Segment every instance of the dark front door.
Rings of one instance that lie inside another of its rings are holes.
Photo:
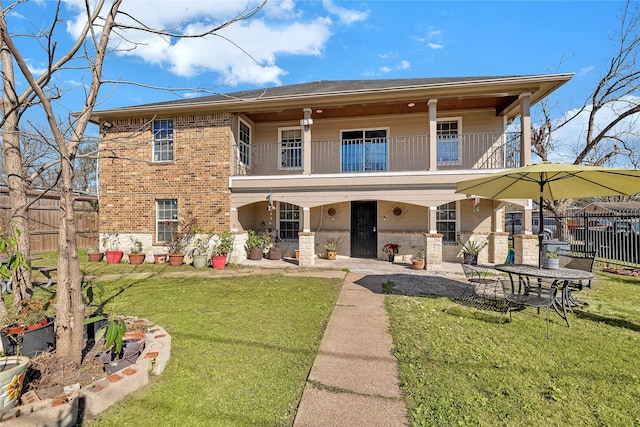
[[[351,257],[362,258],[377,258],[377,202],[372,201],[370,202],[352,202],[351,211]]]

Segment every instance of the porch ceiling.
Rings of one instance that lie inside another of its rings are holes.
[[[323,119],[400,114],[423,113],[428,111],[427,101],[418,99],[408,99],[401,101],[372,103],[346,104],[322,104],[314,102],[304,106],[312,108],[312,119]],[[506,94],[499,96],[438,98],[437,111],[446,111],[470,109],[494,109],[498,116],[502,114],[519,99],[517,94]],[[263,111],[257,110],[243,111],[255,123],[264,122],[299,120],[303,118],[303,112],[301,107],[297,106],[292,108]],[[413,107],[408,106],[413,103]]]

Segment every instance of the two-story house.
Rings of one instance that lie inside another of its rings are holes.
[[[419,247],[426,247],[428,268],[435,268],[442,260],[455,261],[460,255],[456,242],[473,236],[490,241],[480,260],[501,262],[507,254],[508,236],[504,229],[504,202],[455,193],[456,182],[531,163],[531,106],[568,81],[572,74],[522,76],[429,78],[391,80],[323,81],[97,111],[91,119],[101,126],[100,196],[100,232],[116,229],[122,234],[133,234],[160,253],[174,223],[191,211],[201,228],[236,231],[236,247],[232,259],[246,256],[242,249],[247,230],[273,230],[286,256],[300,249],[301,265],[312,265],[315,257],[323,254],[326,240],[340,237],[339,255],[360,258],[383,258],[382,247],[389,242],[401,245],[400,256],[414,255]],[[509,201],[525,206],[526,200]]]

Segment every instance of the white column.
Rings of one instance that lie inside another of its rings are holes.
[[[429,147],[428,154],[429,152],[428,163],[428,169],[433,171],[437,170],[437,99],[431,99],[428,101],[429,119]]]
[[[312,111],[311,108],[303,108],[304,115],[304,119],[300,120],[300,125],[303,126],[303,175],[310,175],[312,166],[311,151],[311,126],[313,123],[311,116]]]
[[[524,93],[519,96],[520,102],[521,130],[521,150],[520,154],[521,166],[527,165],[531,165],[531,128],[530,105],[530,93]]]
[[[302,219],[303,221],[303,232],[305,233],[309,233],[311,232],[310,225],[310,208],[308,207],[303,207]]]
[[[431,206],[429,208],[429,223],[428,225],[430,234],[436,234],[437,232],[437,207]]]

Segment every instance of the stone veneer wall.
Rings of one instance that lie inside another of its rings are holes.
[[[538,235],[521,235],[514,235],[515,263],[520,264],[538,265],[538,258],[539,254],[538,249]]]
[[[304,267],[310,267],[314,265],[315,259],[315,232],[299,232],[299,266]]]
[[[478,255],[478,263],[485,263],[489,262],[490,258],[490,233],[470,232],[459,232],[459,240],[464,243],[465,243],[471,240],[481,243],[486,241],[487,245],[480,252]],[[463,255],[459,247],[459,260],[461,263]],[[506,258],[506,252],[505,255]]]
[[[99,231],[103,233],[112,230],[125,234],[151,234],[155,242],[156,218],[156,201],[160,199],[177,199],[179,219],[183,219],[189,210],[197,218],[199,227],[206,230],[221,231],[230,230],[230,195],[228,184],[232,168],[232,119],[229,113],[198,113],[173,116],[174,124],[174,162],[153,162],[152,116],[111,120],[113,125],[101,139],[100,178],[100,214]],[[127,249],[129,242],[120,241]]]
[[[443,234],[424,234],[426,250],[425,255],[426,262],[425,269],[431,271],[436,270],[441,267],[443,259],[442,240]]]
[[[425,247],[425,254],[428,249],[425,245],[425,232],[419,232],[387,231],[380,231],[378,234],[378,242],[377,255],[378,259],[386,260],[387,256],[383,252],[383,248],[387,243],[400,244],[399,254],[395,255],[396,260],[409,262],[413,256],[417,254],[418,249],[421,247]]]
[[[500,264],[505,262],[508,253],[509,245],[509,233],[503,232],[495,232],[490,234],[489,239],[489,262],[492,262],[496,264]]]

